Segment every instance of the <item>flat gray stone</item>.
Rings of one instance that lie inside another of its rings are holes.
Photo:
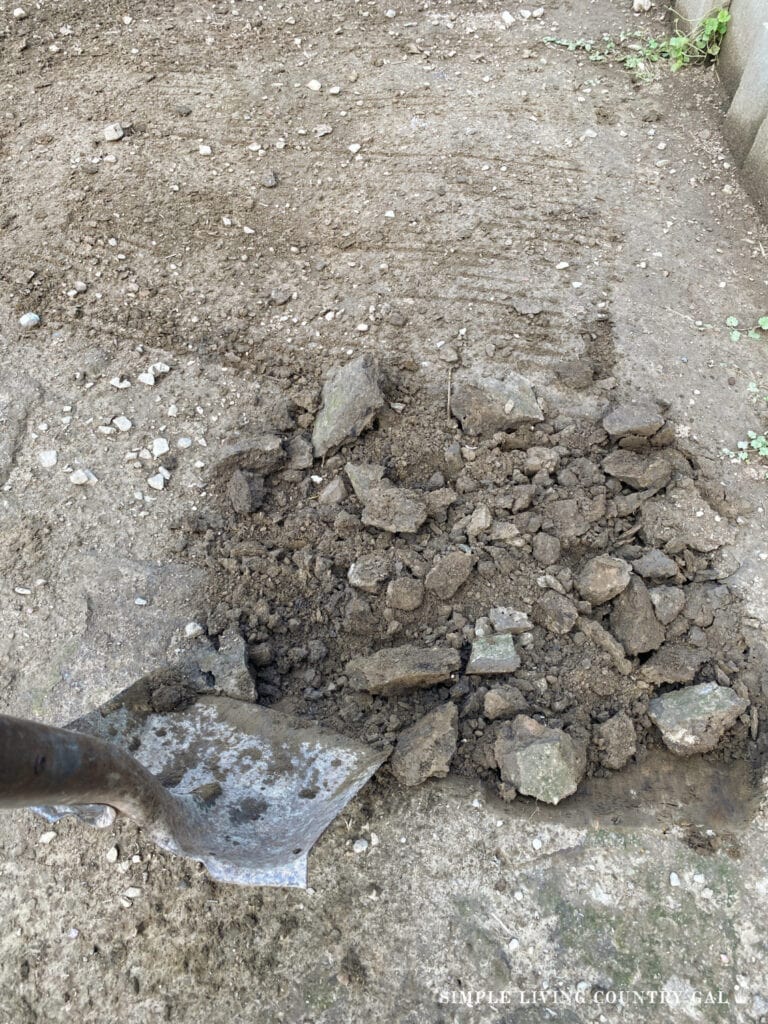
[[[409,577],[401,577],[388,583],[386,595],[386,603],[392,609],[406,611],[412,611],[420,607],[424,599],[424,585],[420,580]]]
[[[633,577],[625,590],[616,598],[611,616],[611,630],[616,638],[622,643],[627,654],[631,656],[658,649],[665,640],[665,631],[657,618],[646,586],[638,577]]]
[[[267,432],[226,447],[222,450],[221,455],[214,468],[216,472],[221,474],[238,469],[265,476],[279,469],[287,460],[287,452],[283,438],[276,434]]]
[[[727,521],[716,513],[697,490],[692,480],[684,479],[667,490],[663,498],[651,498],[643,503],[640,511],[641,537],[648,546],[662,548],[671,556],[688,547],[696,551],[707,553],[734,542],[734,531]]]
[[[384,476],[384,467],[367,463],[354,463],[348,462],[345,466],[345,471],[356,496],[364,504],[372,488],[381,483]]]
[[[220,637],[218,649],[212,648],[197,658],[198,664],[202,671],[214,676],[215,686],[210,692],[230,697],[234,699],[254,702],[257,696],[256,686],[248,664],[248,650],[244,640],[235,628],[231,627]]]
[[[645,579],[656,580],[663,580],[676,577],[678,573],[678,567],[675,561],[657,547],[646,552],[638,559],[632,563],[633,570]]]
[[[431,777],[445,777],[448,773],[451,760],[455,753],[458,739],[458,712],[455,704],[449,703],[433,710],[399,735],[396,748],[389,761],[392,772],[401,784],[415,787]]]
[[[654,435],[664,424],[664,419],[655,403],[649,402],[638,402],[618,405],[606,414],[603,420],[603,427],[610,436],[616,439],[631,435],[646,437]]]
[[[384,481],[368,490],[362,514],[362,523],[367,526],[372,526],[390,533],[416,533],[426,520],[428,512],[426,504],[418,492],[395,486],[388,481]]]
[[[506,633],[517,635],[530,631],[533,627],[527,613],[508,607],[497,607],[490,609],[489,618],[495,632],[501,634]]]
[[[379,385],[379,374],[377,362],[370,353],[363,353],[344,366],[332,370],[323,387],[321,407],[315,421],[312,438],[316,457],[323,457],[343,444],[358,437],[369,427],[385,400]]]
[[[382,583],[389,578],[391,571],[391,559],[389,555],[381,552],[374,552],[363,555],[354,562],[349,568],[347,575],[350,585],[368,593],[378,593]]]
[[[709,652],[686,644],[665,644],[654,653],[642,667],[641,677],[655,686],[666,684],[692,682],[699,670],[710,658]]]
[[[516,651],[514,638],[510,633],[477,638],[473,642],[470,656],[466,669],[466,674],[497,674],[514,672],[521,664],[520,658]]]
[[[240,515],[248,515],[259,509],[263,503],[265,496],[265,484],[264,477],[250,472],[236,469],[232,474],[227,485],[227,495],[234,510]]]
[[[445,648],[423,648],[409,645],[383,649],[371,655],[355,659],[347,665],[347,674],[353,687],[375,694],[386,695],[403,693],[416,689],[425,689],[448,679],[460,668],[460,656],[456,650]]]
[[[579,618],[579,613],[571,600],[555,591],[549,590],[544,593],[534,606],[533,611],[533,617],[535,622],[556,635],[564,635],[570,632],[574,627]]]
[[[593,606],[598,606],[616,597],[628,586],[631,576],[631,566],[623,559],[605,555],[599,555],[589,560],[583,567],[576,580],[576,585],[581,596]]]
[[[600,762],[603,766],[613,770],[621,769],[636,752],[636,736],[634,726],[630,717],[625,712],[620,712],[594,728],[593,734]]]
[[[748,701],[738,696],[732,688],[720,686],[712,681],[672,692],[652,699],[649,706],[649,716],[659,729],[665,744],[673,753],[684,756],[710,751],[715,747],[723,735],[748,707]]]
[[[549,728],[524,715],[519,715],[511,724],[502,726],[494,746],[494,754],[504,783],[513,787],[519,792],[550,804],[558,804],[561,800],[575,792],[586,768],[586,753],[582,744],[578,744],[562,730]]]
[[[504,685],[489,690],[485,695],[483,705],[483,716],[490,721],[510,718],[526,710],[528,703],[525,697],[517,687]]]
[[[686,602],[686,597],[682,588],[676,587],[656,587],[648,590],[657,617],[662,625],[669,625],[682,611]]]
[[[624,449],[618,449],[605,457],[602,463],[602,468],[606,474],[615,478],[637,490],[660,489],[668,484],[673,473],[670,464],[661,454],[640,454]]]
[[[425,588],[444,601],[453,597],[470,576],[474,563],[474,557],[469,553],[461,551],[454,551],[438,559],[427,575],[425,581]]]
[[[454,375],[451,394],[451,412],[459,421],[464,432],[472,435],[489,436],[498,431],[511,430],[522,424],[542,422],[543,414],[530,384],[523,376],[510,372],[505,372],[497,377],[476,371],[462,370]]]

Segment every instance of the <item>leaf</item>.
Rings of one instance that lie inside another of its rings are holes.
[[[756,330],[752,329],[746,334],[750,339],[755,340],[760,340],[760,336]]]
[[[730,331],[730,339],[735,342],[738,342],[741,338],[741,332],[737,330]]]
[[[768,331],[768,315],[758,318],[758,326],[764,331]]]
[[[727,326],[733,328],[738,327],[739,323],[739,319],[733,316],[728,316],[725,322]]]

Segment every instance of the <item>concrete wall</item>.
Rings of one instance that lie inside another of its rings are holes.
[[[718,73],[731,102],[724,121],[724,132],[735,159],[743,171],[745,182],[761,210],[768,218],[768,0],[731,0],[731,20],[717,65]],[[691,31],[712,9],[723,5],[711,0],[678,0],[674,7],[673,16],[682,31]]]

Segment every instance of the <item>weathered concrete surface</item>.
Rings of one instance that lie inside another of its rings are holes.
[[[768,210],[768,119],[765,119],[761,126],[744,164],[743,173],[748,186],[752,192],[763,211]]]
[[[738,86],[724,121],[724,131],[730,147],[737,160],[741,163],[745,161],[751,149],[761,125],[768,114],[768,4],[765,4],[765,23],[758,25],[753,41],[751,55],[746,64]]]
[[[760,28],[768,18],[768,5],[765,0],[733,0],[730,9],[731,19],[718,60],[718,74],[728,94],[733,95],[739,87],[742,76],[760,38]],[[715,8],[718,4],[707,5]]]

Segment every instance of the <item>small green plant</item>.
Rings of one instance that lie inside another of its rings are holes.
[[[657,39],[640,32],[622,32],[617,40],[605,33],[600,40],[582,38],[574,40],[549,36],[544,38],[545,43],[563,47],[572,52],[584,52],[593,63],[610,61],[621,64],[640,81],[647,81],[653,77],[653,65],[663,60],[668,60],[674,72],[691,64],[717,60],[730,20],[730,13],[725,7],[715,10],[688,34],[680,33],[668,39]]]
[[[757,319],[756,324],[752,327],[747,328],[734,316],[728,316],[725,321],[726,326],[730,329],[730,338],[732,342],[739,342],[744,335],[751,340],[768,340],[768,315],[763,315]]]
[[[678,34],[670,38],[667,44],[672,70],[676,71],[691,64],[715,60],[719,54],[731,17],[727,9],[721,8],[714,11],[707,17],[689,34]]]
[[[745,439],[738,442],[735,451],[724,447],[723,454],[733,462],[750,463],[756,456],[764,465],[768,464],[768,438],[765,433],[759,433],[749,430]],[[768,394],[753,381],[747,387],[752,403],[764,403],[768,406]],[[763,474],[768,480],[768,470]]]

